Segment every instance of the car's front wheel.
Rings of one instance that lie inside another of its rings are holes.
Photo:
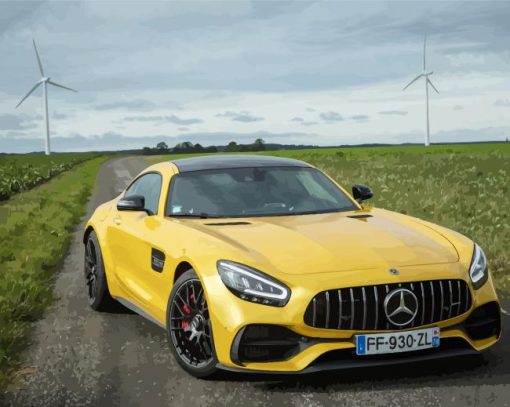
[[[91,232],[86,241],[85,248],[84,269],[87,287],[88,300],[90,307],[97,311],[108,311],[114,306],[115,302],[110,295],[108,288],[104,265],[100,246],[95,232]]]
[[[196,377],[204,378],[211,377],[216,371],[217,359],[215,355],[211,323],[205,294],[201,282],[194,270],[190,269],[181,275],[175,283],[169,298],[167,309],[167,329],[170,346],[178,362],[187,372]]]

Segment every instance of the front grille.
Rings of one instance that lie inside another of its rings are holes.
[[[316,295],[309,304],[305,313],[304,320],[307,325],[318,328],[345,330],[390,330],[401,329],[436,323],[465,313],[471,307],[471,295],[467,283],[462,280],[435,280],[429,281],[343,288],[324,291]],[[404,288],[413,292],[416,297],[418,306],[416,315],[412,322],[402,326],[398,326],[389,321],[385,314],[384,303],[386,296],[396,288]]]

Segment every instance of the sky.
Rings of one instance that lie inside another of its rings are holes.
[[[44,147],[43,90],[39,89],[18,108],[14,108],[40,77],[31,39],[36,40],[46,75],[57,83],[79,90],[75,93],[53,87],[49,87],[49,111],[53,151],[78,151],[138,148],[164,141],[171,146],[184,140],[205,145],[225,144],[232,140],[246,144],[260,137],[269,143],[326,145],[423,142],[425,130],[425,83],[420,80],[403,92],[402,88],[423,70],[423,39],[427,34],[427,70],[434,72],[430,77],[440,94],[430,93],[431,142],[505,140],[510,133],[510,2],[468,1],[336,2],[316,1],[210,1],[156,2],[76,1],[10,2],[0,0],[0,152],[42,151]]]

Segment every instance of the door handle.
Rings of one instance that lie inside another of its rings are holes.
[[[119,225],[123,222],[122,221],[120,217],[114,217],[113,220],[114,223],[118,225]]]

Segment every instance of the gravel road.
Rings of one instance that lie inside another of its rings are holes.
[[[214,381],[197,380],[183,373],[169,352],[164,331],[141,317],[121,308],[115,313],[97,313],[88,308],[83,271],[82,224],[77,229],[68,253],[55,282],[55,291],[58,299],[42,320],[34,323],[32,344],[23,356],[23,367],[17,389],[0,400],[0,405],[31,406],[75,406],[82,405],[105,406],[231,406],[247,405],[306,406],[339,405],[359,406],[380,405],[398,405],[501,406],[510,404],[510,337],[508,317],[505,317],[503,339],[481,357],[460,358],[382,368],[371,368],[314,374],[305,376],[271,376],[226,374]],[[144,159],[132,157],[112,160],[104,164],[100,172],[95,191],[88,206],[89,214],[99,204],[112,198],[126,185],[129,180],[146,166]]]

